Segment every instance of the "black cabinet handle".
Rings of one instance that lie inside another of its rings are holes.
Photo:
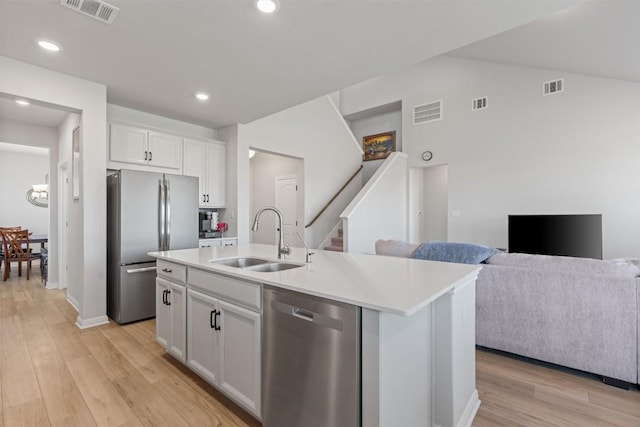
[[[162,299],[163,304],[166,305],[166,296],[167,290],[163,290]]]
[[[215,310],[214,321],[214,329],[217,331],[221,330],[221,326],[219,325],[218,324],[218,316],[222,315],[220,310]]]
[[[217,311],[218,310],[212,310],[210,313],[210,326],[213,330],[215,328],[215,324],[214,323],[215,319],[215,315]]]
[[[153,160],[152,159],[152,153],[153,152],[149,151],[149,161]]]
[[[171,294],[171,290],[167,290],[166,293],[167,291],[166,305],[170,306],[171,305],[171,301],[169,299],[169,295]]]
[[[148,159],[148,151],[145,151],[145,156],[144,160],[147,161]]]
[[[209,202],[209,196],[207,193],[206,198],[206,202]]]
[[[203,203],[207,202],[206,201],[206,195],[203,194]]]
[[[168,273],[172,273],[172,269],[164,268],[163,267],[162,271]]]

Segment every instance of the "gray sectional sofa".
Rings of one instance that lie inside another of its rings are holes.
[[[499,253],[487,258],[479,275],[476,287],[476,342],[479,346],[503,351],[604,376],[604,381],[620,386],[619,381],[635,384],[640,381],[640,267],[632,261],[626,260],[607,261],[591,259],[554,256]],[[376,244],[376,254],[396,256],[410,256],[418,245],[399,241],[380,240]]]

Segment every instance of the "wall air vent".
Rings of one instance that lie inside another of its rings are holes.
[[[487,97],[483,97],[481,98],[473,99],[472,102],[472,109],[473,111],[482,109],[486,109],[488,105],[487,101]]]
[[[440,120],[442,119],[442,110],[443,108],[441,99],[437,101],[434,101],[424,104],[413,107],[413,125],[418,125]]]
[[[563,91],[564,89],[564,83],[563,79],[559,79],[557,80],[545,82],[543,84],[543,96],[555,94]]]
[[[99,0],[60,0],[61,5],[107,24],[112,24],[119,10],[120,9],[116,7]]]

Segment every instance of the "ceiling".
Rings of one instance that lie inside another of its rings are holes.
[[[4,96],[0,93],[0,116],[2,119],[56,128],[70,112],[56,108],[35,104],[31,104],[27,106],[18,105],[14,100],[21,99],[10,96]]]
[[[121,9],[111,26],[60,6],[60,0],[0,0],[0,55],[106,85],[109,103],[213,128],[248,122],[377,76],[403,68],[476,41],[508,30],[576,4],[580,0],[427,0],[280,0],[280,10],[271,16],[259,13],[248,0],[109,0],[110,4]],[[44,53],[35,43],[35,38],[49,38],[62,45],[63,50],[57,54]],[[211,93],[211,99],[203,104],[193,97],[196,90]]]
[[[543,68],[631,81],[640,82],[640,0],[609,0],[587,2],[579,6],[562,11],[544,19],[529,23],[504,33],[498,34],[447,53],[453,56],[531,67]]]

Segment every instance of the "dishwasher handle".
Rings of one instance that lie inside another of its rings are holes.
[[[271,301],[271,308],[286,315],[292,316],[311,323],[341,331],[343,330],[343,324],[342,320],[330,317],[320,313],[315,312],[277,301]]]

